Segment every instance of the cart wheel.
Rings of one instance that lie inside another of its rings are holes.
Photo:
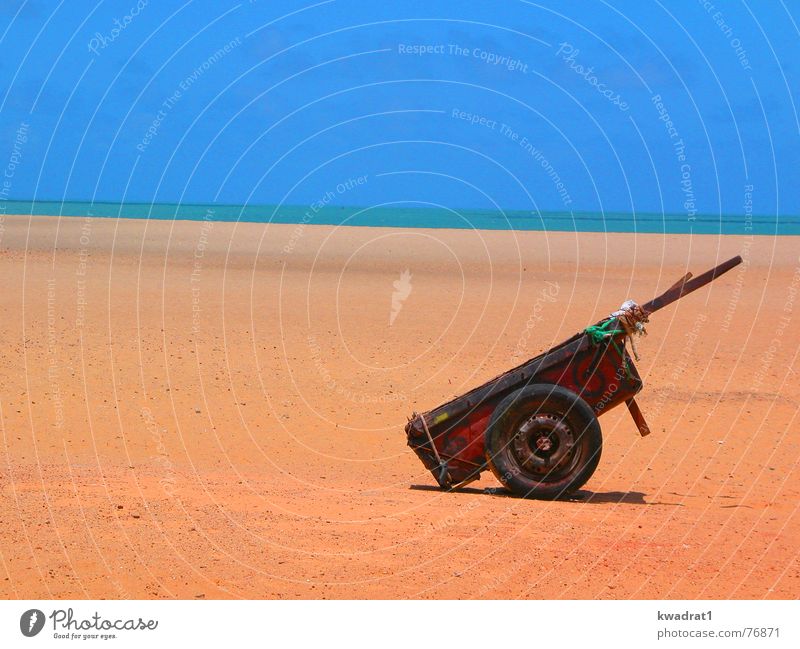
[[[592,408],[574,392],[554,384],[533,384],[510,394],[496,406],[485,433],[486,458],[493,473],[504,485],[519,496],[532,498],[553,499],[578,489],[588,481],[598,465],[602,448],[601,428]]]

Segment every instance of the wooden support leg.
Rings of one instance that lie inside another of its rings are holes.
[[[626,399],[626,401],[629,411],[642,437],[649,435],[651,431],[650,430],[639,407],[634,398]]]

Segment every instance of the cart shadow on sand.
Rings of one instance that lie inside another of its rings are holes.
[[[666,506],[683,507],[683,503],[675,502],[646,502],[646,493],[635,491],[622,491],[594,492],[587,490],[580,490],[549,501],[532,499],[528,500],[531,504],[551,502],[566,502],[580,504],[620,504],[654,506]],[[430,485],[410,485],[410,489],[416,491],[426,491],[442,493],[480,495],[504,498],[511,498],[521,501],[526,500],[501,487],[491,487],[481,488],[465,486],[444,490],[438,486]]]

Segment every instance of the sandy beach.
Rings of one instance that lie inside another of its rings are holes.
[[[432,230],[5,216],[0,233],[2,355],[0,359],[0,598],[796,598],[800,596],[800,359],[800,248],[797,238]],[[443,493],[406,444],[403,428],[412,411],[429,409],[550,347],[606,315],[629,297],[643,303],[690,270],[698,273],[738,253],[746,262],[709,286],[654,315],[639,349],[645,387],[638,400],[654,434],[641,439],[627,413],[617,409],[601,417],[605,446],[598,471],[571,502],[542,502],[508,497],[489,473],[459,493]]]

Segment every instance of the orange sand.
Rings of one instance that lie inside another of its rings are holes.
[[[451,231],[5,217],[0,234],[3,355],[0,364],[0,598],[297,598],[795,598],[800,596],[799,282],[799,239]],[[406,445],[402,427],[412,410],[426,410],[551,346],[618,307],[625,298],[647,300],[689,270],[701,272],[736,253],[750,262],[654,316],[639,349],[645,388],[638,400],[654,433],[643,440],[620,408],[602,417],[605,446],[599,469],[574,502],[524,501],[485,490],[498,485],[490,474],[461,493],[442,493]],[[411,273],[404,291],[401,272]]]

